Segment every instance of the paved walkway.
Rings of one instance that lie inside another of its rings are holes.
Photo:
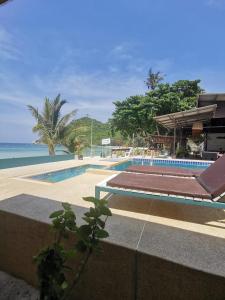
[[[68,202],[83,206],[87,206],[86,202],[82,200],[82,197],[87,196],[94,196],[94,190],[95,184],[110,175],[105,175],[90,173],[88,173],[75,177],[56,183],[48,183],[24,178],[35,174],[39,174],[62,169],[88,164],[98,164],[111,166],[112,162],[105,162],[95,159],[86,159],[82,161],[74,160],[50,163],[21,167],[0,170],[0,200],[1,200],[20,194],[24,193],[39,196],[41,196],[60,201]]]
[[[102,174],[99,170],[93,173],[88,172],[84,174],[61,182],[50,184],[22,178],[35,174],[72,167],[84,164],[100,164],[110,166],[116,162],[104,161],[94,158],[90,158],[82,161],[75,160],[22,167],[0,170],[0,200],[2,200],[23,193],[71,203],[85,207],[90,205],[82,199],[85,196],[94,196],[94,189],[96,184],[107,178],[111,174]],[[201,233],[218,237],[225,238],[225,211],[221,209],[216,209],[186,205],[134,198],[117,196],[109,197],[109,205],[114,213],[137,219],[143,219],[152,222]]]
[[[1,271],[0,272],[0,299],[3,300],[37,300],[39,295],[38,291],[32,287],[22,280],[18,279],[15,278]]]

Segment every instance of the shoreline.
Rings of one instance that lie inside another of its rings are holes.
[[[0,159],[8,159],[25,158],[23,159],[30,157],[50,157],[47,145],[43,144],[21,143],[0,143]],[[101,145],[93,145],[92,150],[93,157],[94,156],[100,156],[100,155],[103,150],[106,155],[109,154],[109,147],[103,149]],[[66,155],[65,151],[66,149],[65,147],[61,145],[57,145],[56,148],[56,156]],[[86,157],[91,156],[91,151],[90,146],[83,151],[83,155]]]

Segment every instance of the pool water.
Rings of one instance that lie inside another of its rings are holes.
[[[29,178],[36,180],[48,182],[53,183],[59,182],[67,179],[81,175],[85,173],[87,169],[91,168],[98,169],[102,169],[106,167],[105,166],[99,165],[86,164],[88,165],[82,165],[82,166],[65,169],[51,172],[47,173],[44,173],[39,175],[35,175]]]
[[[88,164],[76,167],[45,173],[39,175],[35,175],[29,178],[36,180],[48,182],[53,183],[59,182],[67,179],[81,175],[85,173],[87,169],[91,168],[98,169],[106,169],[110,170],[123,171],[132,165],[144,165],[165,166],[182,168],[203,169],[207,168],[211,164],[206,162],[174,160],[142,159],[134,159],[132,160],[125,161],[110,167],[104,166],[105,165],[100,165]]]
[[[123,171],[129,167],[130,166],[136,165],[153,166],[172,167],[190,169],[200,169],[204,170],[206,168],[211,164],[206,162],[189,161],[175,160],[162,160],[152,159],[154,160],[146,159],[134,159],[132,160],[126,161],[111,167],[108,169],[119,171]]]

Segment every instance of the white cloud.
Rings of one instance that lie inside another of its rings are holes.
[[[5,29],[6,28],[0,27],[0,59],[18,60],[20,58],[21,54],[17,48],[16,43],[13,36]]]
[[[2,102],[6,103],[11,104],[18,107],[23,106],[24,106],[30,103],[34,103],[40,101],[39,99],[40,95],[37,94],[34,88],[34,86],[30,86],[30,85],[27,81],[27,80],[22,78],[16,74],[12,73],[7,73],[6,71],[1,73],[0,74],[0,106]]]
[[[67,104],[67,108],[78,108],[79,113],[87,114],[88,113],[93,115],[104,121],[110,116],[114,109],[112,102],[116,100],[123,99],[131,95],[143,93],[145,89],[143,79],[132,75],[115,75],[111,73],[107,74],[99,72],[88,74],[76,73],[78,74],[71,73],[69,74],[65,72],[56,78],[41,78],[36,76],[35,83],[41,93],[44,91],[49,95],[54,96],[59,90],[63,98],[67,99],[70,103],[70,107]]]
[[[80,72],[73,73],[65,71],[57,74],[53,74],[41,76],[36,75],[29,79],[29,85],[28,87],[27,82],[17,78],[17,81],[13,76],[13,81],[8,74],[6,81],[14,83],[3,85],[0,91],[0,103],[9,103],[15,106],[26,109],[26,104],[31,104],[40,107],[45,96],[53,98],[60,92],[63,99],[67,99],[69,103],[65,107],[65,112],[74,109],[78,109],[78,116],[88,114],[105,121],[110,117],[114,107],[112,102],[118,100],[123,99],[131,95],[145,93],[144,78],[133,75],[125,74],[118,74],[99,72],[85,74]]]
[[[134,48],[131,44],[125,43],[117,45],[109,52],[109,56],[115,58],[115,59],[124,60],[131,60],[133,57],[132,51]]]
[[[71,69],[65,68],[59,72],[54,72],[46,73],[42,76],[37,74],[29,77],[29,81],[16,74],[11,74],[4,72],[0,73],[0,81],[1,85],[0,92],[0,117],[1,127],[4,128],[4,123],[8,129],[8,124],[13,124],[19,130],[26,130],[30,132],[34,122],[26,107],[27,104],[31,104],[40,108],[45,96],[53,98],[60,92],[63,99],[67,99],[69,103],[64,106],[63,113],[69,112],[74,109],[78,109],[77,118],[87,114],[99,120],[106,121],[111,115],[114,109],[113,101],[122,100],[129,96],[139,94],[143,94],[146,90],[144,82],[148,66],[152,66],[154,70],[159,70],[163,72],[169,71],[166,79],[173,81],[180,79],[202,79],[202,86],[209,92],[224,92],[225,73],[205,69],[199,70],[182,70],[182,72],[175,72],[171,71],[173,63],[173,60],[165,58],[166,59],[152,60],[147,64],[143,64],[143,68],[136,72],[132,71],[135,67],[142,66],[142,61],[138,62],[136,66],[130,66],[130,71],[124,72],[117,70],[114,72],[107,70],[95,72],[82,72],[78,69],[71,71]],[[8,110],[1,109],[1,105],[9,105]],[[15,109],[11,115],[11,108]]]

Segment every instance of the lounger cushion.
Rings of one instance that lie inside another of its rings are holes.
[[[225,192],[225,155],[223,155],[204,171],[202,173],[198,178],[198,180],[200,183],[213,197],[214,198],[220,195]]]
[[[151,166],[147,166],[135,165],[127,168],[126,171],[131,172],[140,173],[151,174],[170,175],[174,176],[193,177],[198,177],[202,172],[202,170],[197,170],[171,167]]]
[[[118,175],[112,179],[108,181],[107,185],[113,187],[128,189],[134,190],[138,190],[152,192],[168,194],[185,196],[190,197],[194,197],[207,199],[211,199],[211,195],[201,186],[195,178],[188,178],[176,177],[153,175],[143,174],[129,173],[123,172]]]

